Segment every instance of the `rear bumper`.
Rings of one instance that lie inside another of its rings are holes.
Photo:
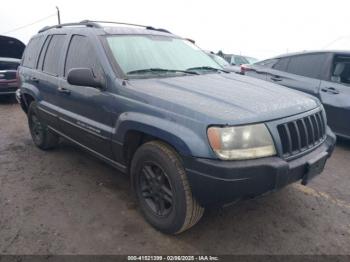
[[[0,81],[0,95],[8,95],[15,94],[17,89],[18,89],[17,84],[17,82],[15,81],[13,82],[9,82],[1,83]]]
[[[252,198],[282,188],[287,185],[302,179],[307,172],[307,163],[319,156],[327,154],[328,159],[331,155],[335,145],[336,139],[334,135],[328,127],[327,134],[327,139],[319,146],[316,149],[301,157],[288,162],[278,157],[270,157],[252,160],[238,161],[226,161],[188,157],[184,157],[184,162],[192,192],[199,204],[203,206],[224,205],[240,199]]]
[[[21,104],[22,100],[21,102],[21,94],[20,89],[17,89],[15,93],[15,96],[18,103]]]

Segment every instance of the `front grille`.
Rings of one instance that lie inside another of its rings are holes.
[[[318,145],[325,139],[326,135],[326,123],[321,111],[317,112],[317,113],[289,122],[281,124],[277,127],[281,141],[282,145],[282,149],[283,157],[290,157],[300,153]]]

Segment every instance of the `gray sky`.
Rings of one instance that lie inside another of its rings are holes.
[[[90,1],[75,0],[52,0],[10,1],[2,0],[0,14],[0,34],[33,22],[56,13],[55,6],[60,6],[62,22],[71,22],[89,19],[119,21],[149,25],[165,28],[178,35],[194,39],[201,48],[216,51],[221,49],[225,52],[241,54],[257,57],[261,59],[282,53],[305,50],[322,49],[326,47],[336,49],[350,49],[350,30],[348,21],[350,6],[350,0],[243,0],[239,1],[219,0],[214,1],[198,0],[109,0]],[[57,17],[52,17],[41,22],[17,31],[7,34],[18,38],[25,42],[43,26],[57,24]]]

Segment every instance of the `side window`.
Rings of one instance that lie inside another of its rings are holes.
[[[87,37],[79,35],[74,35],[71,40],[68,51],[65,66],[65,75],[66,77],[70,69],[75,68],[88,68],[92,69],[95,76],[97,77],[101,77],[101,69],[99,65],[98,59],[94,49],[92,47]]]
[[[49,44],[45,57],[43,64],[43,71],[50,74],[57,76],[59,75],[59,62],[62,55],[62,51],[65,39],[66,39],[66,35],[53,35]]]
[[[344,55],[338,55],[336,56],[335,56],[332,64],[331,73],[331,81],[333,82],[345,84],[349,85],[350,83],[350,56]]]
[[[43,40],[43,36],[37,36],[39,37],[32,38],[28,44],[26,48],[24,53],[22,65],[25,67],[31,68],[35,68],[36,64],[36,61],[42,45]]]
[[[276,62],[273,66],[273,69],[281,71],[287,71],[287,69],[289,62],[289,58],[285,57],[286,58],[280,58],[277,63]]]
[[[46,52],[51,39],[51,36],[48,36],[45,41],[43,46],[40,52],[38,61],[37,68],[38,69],[42,70],[43,68],[43,63]]]
[[[326,60],[326,54],[308,54],[304,55],[300,55],[296,56],[290,58],[290,61],[287,70],[290,73],[312,78],[320,78],[321,72],[322,72],[322,68]]]

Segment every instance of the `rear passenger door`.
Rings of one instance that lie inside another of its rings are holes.
[[[112,113],[109,108],[114,102],[114,98],[105,90],[93,87],[70,85],[67,81],[67,76],[70,70],[74,68],[91,68],[96,78],[104,78],[105,76],[95,49],[88,37],[81,35],[73,35],[70,40],[66,56],[64,70],[64,77],[60,80],[59,87],[59,101],[61,112],[61,131],[71,139],[83,146],[99,154],[111,159],[113,158],[111,141],[113,130]]]
[[[319,53],[321,54],[306,54],[280,58],[278,62],[274,65],[267,75],[267,80],[291,88],[319,97],[319,90],[321,81],[320,79],[323,73],[326,59],[326,54]]]
[[[339,135],[350,137],[350,79],[347,79],[346,83],[341,80],[342,79],[337,80],[332,77],[335,70],[335,56],[333,62],[333,56],[330,62],[332,64],[329,68],[329,73],[326,78],[326,79],[321,82],[320,98],[325,108],[327,115],[327,121],[332,130]],[[346,64],[344,75],[350,76],[350,56],[342,55],[336,59],[341,61],[341,62]]]
[[[63,60],[63,50],[67,40],[67,35],[63,34],[59,34],[55,35],[49,35],[45,40],[40,52],[39,58],[37,62],[37,69],[31,80],[39,87],[40,95],[39,107],[38,107],[41,118],[46,121],[48,125],[56,129],[59,128],[59,122],[58,118],[59,112],[59,105],[57,97],[58,93],[59,77],[62,77],[61,67]]]

